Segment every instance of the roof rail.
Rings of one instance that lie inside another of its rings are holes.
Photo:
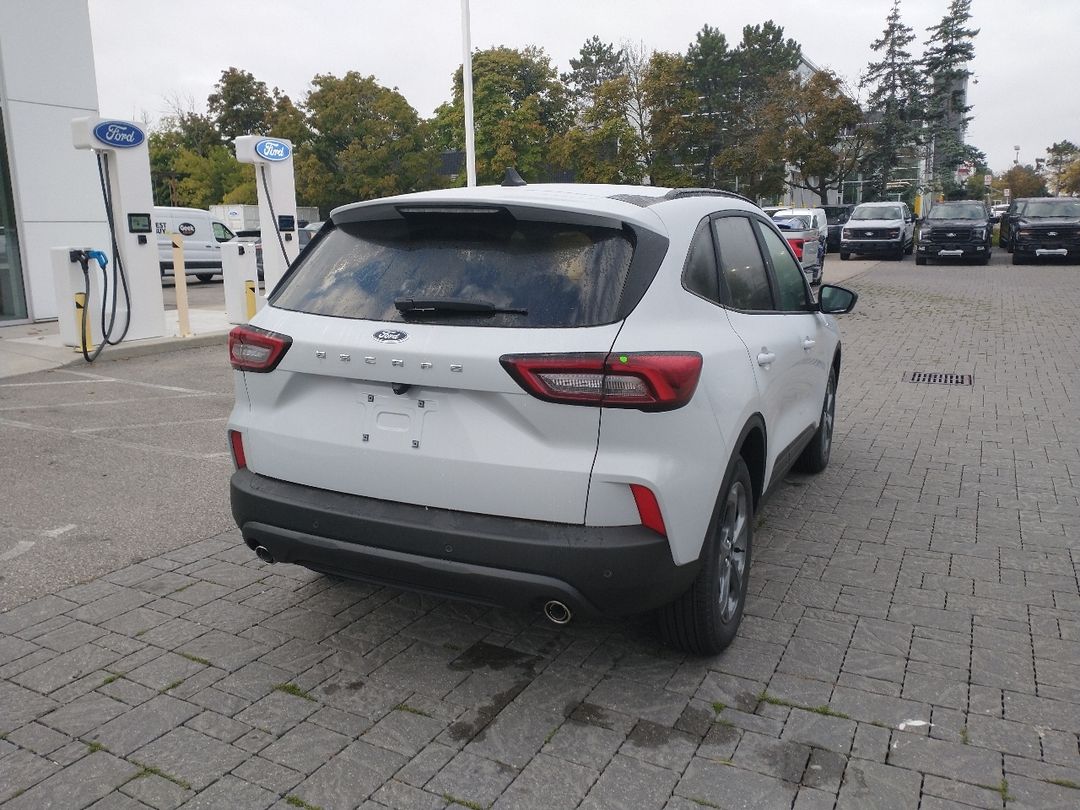
[[[738,193],[722,189],[706,188],[680,188],[678,189],[673,189],[664,195],[663,199],[668,200],[680,199],[685,197],[704,196],[710,195],[721,196],[742,200],[753,205],[757,205],[754,201]]]

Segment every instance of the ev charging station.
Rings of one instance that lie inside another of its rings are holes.
[[[160,337],[165,334],[165,315],[156,237],[153,233],[153,203],[148,150],[145,133],[132,122],[85,117],[71,121],[74,148],[94,151],[97,160],[111,244],[53,249],[53,267],[59,306],[60,331],[66,345],[81,346],[84,322],[87,335],[102,343],[115,344],[122,340]],[[90,296],[83,304],[86,318],[76,316],[75,299],[89,288]]]
[[[245,135],[234,139],[236,157],[238,162],[255,164],[262,248],[264,287],[268,294],[275,287],[299,252],[292,143],[288,140],[254,135]]]

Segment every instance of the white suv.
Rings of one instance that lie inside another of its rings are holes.
[[[825,468],[830,451],[841,345],[832,314],[850,311],[856,294],[825,284],[816,303],[792,251],[770,220],[744,198],[722,192],[621,186],[540,185],[446,190],[369,201],[339,208],[281,281],[250,326],[237,327],[229,338],[237,395],[228,430],[237,468],[231,483],[232,511],[247,543],[263,560],[296,563],[318,571],[483,603],[537,609],[561,625],[575,613],[620,615],[660,608],[662,632],[676,646],[701,654],[717,652],[733,640],[746,597],[756,507],[794,462],[811,473]]]

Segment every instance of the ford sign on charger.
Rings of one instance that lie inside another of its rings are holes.
[[[291,155],[291,149],[289,145],[273,139],[265,139],[258,141],[255,145],[255,152],[261,157],[266,160],[273,161],[282,161],[288,159]]]
[[[112,121],[103,121],[94,127],[93,132],[95,138],[100,142],[106,145],[119,148],[131,148],[141,145],[145,139],[145,135],[139,127],[127,122],[111,120]]]

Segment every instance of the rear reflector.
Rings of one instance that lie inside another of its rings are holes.
[[[276,367],[293,342],[291,337],[249,325],[234,327],[229,336],[229,354],[232,367],[237,370],[263,373],[271,371]]]
[[[803,257],[803,252],[805,240],[798,238],[787,238],[788,243],[792,248],[795,253],[797,258],[801,261]]]
[[[234,462],[237,469],[242,469],[246,468],[246,459],[243,446],[242,434],[238,431],[232,430],[228,431],[230,446]]]
[[[676,409],[688,403],[696,389],[702,366],[702,356],[695,352],[659,352],[618,354],[588,353],[566,354],[506,355],[499,360],[509,374],[529,393],[542,400],[565,404],[641,409],[645,411],[663,411]]]
[[[630,486],[639,514],[642,525],[656,532],[662,536],[666,537],[666,528],[655,494],[646,486],[632,483]]]

